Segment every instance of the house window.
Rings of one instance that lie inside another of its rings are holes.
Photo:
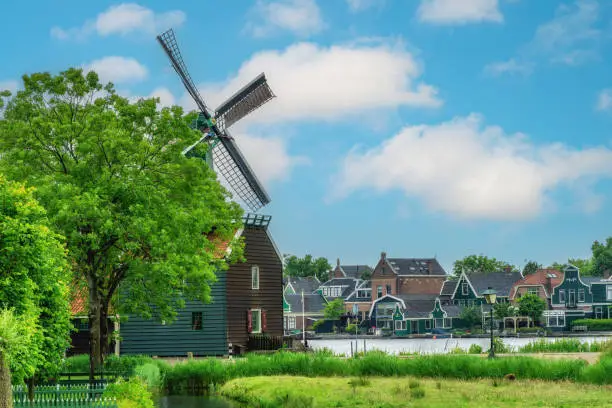
[[[464,281],[462,283],[462,295],[468,295],[469,292],[468,287],[468,283]]]
[[[252,309],[251,312],[251,319],[252,328],[251,332],[254,333],[261,333],[261,310],[259,309]]]
[[[559,289],[559,303],[565,303],[565,290],[561,289],[560,291]]]
[[[387,284],[386,287],[386,294],[392,294],[392,292],[391,285]]]
[[[572,306],[576,304],[576,294],[574,289],[570,289],[569,291],[568,289],[568,301],[567,303]]]
[[[288,328],[291,329],[295,329],[296,327],[296,318],[295,316],[292,316],[288,317]]]
[[[192,312],[192,330],[202,330],[202,312]]]
[[[550,327],[565,327],[565,316],[563,312],[551,312],[546,315],[547,321],[547,326]]]
[[[382,285],[378,285],[377,288],[377,297],[379,298],[383,296],[383,289]]]
[[[603,308],[600,306],[596,306],[594,309],[595,319],[602,319],[603,317]]]
[[[583,289],[579,289],[578,292],[578,302],[585,302],[585,290]]]
[[[612,300],[612,285],[608,285],[607,288],[607,300]]]
[[[452,322],[451,318],[444,318],[444,328],[451,328],[452,326]]]
[[[437,328],[443,328],[444,324],[443,324],[444,322],[442,318],[436,318],[434,321],[434,327]]]
[[[535,295],[537,296],[539,293],[539,289],[536,287],[529,287],[528,290],[528,294]]]
[[[426,321],[425,319],[425,329],[431,329],[431,320],[427,319]]]
[[[395,330],[405,330],[405,321],[395,321]]]
[[[257,265],[253,265],[251,269],[252,275],[252,289],[259,289],[259,268]]]

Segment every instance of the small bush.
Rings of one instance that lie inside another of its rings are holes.
[[[143,380],[147,385],[151,389],[158,389],[162,385],[162,381],[160,369],[158,365],[151,363],[146,364],[142,365],[135,368],[135,375]]]
[[[467,354],[467,352],[463,349],[457,346],[457,347],[454,348],[450,350],[449,354]]]
[[[120,380],[113,384],[108,385],[104,393],[104,398],[115,398],[118,404],[118,408],[154,408],[153,398],[151,392],[148,390],[145,382],[138,378],[133,378],[128,381]]]
[[[481,354],[482,352],[482,346],[481,346],[478,344],[471,344],[468,351],[469,354]]]
[[[425,390],[419,387],[415,388],[413,388],[410,390],[411,398],[416,399],[420,399],[425,397]]]
[[[356,333],[357,325],[355,324],[350,324],[346,326],[345,331],[348,334],[354,334]]]
[[[494,349],[495,353],[508,353],[512,351],[511,348],[506,345],[501,338],[495,336],[494,341]],[[490,347],[489,350],[487,351],[490,351]]]
[[[414,380],[410,380],[408,385],[410,389],[412,389],[420,387],[420,383],[418,381]]]

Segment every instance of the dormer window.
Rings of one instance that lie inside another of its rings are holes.
[[[468,295],[469,293],[468,283],[465,281],[463,281],[462,284],[462,295]]]

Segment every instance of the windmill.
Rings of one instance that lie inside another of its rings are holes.
[[[268,84],[264,73],[262,73],[220,105],[212,115],[194,84],[188,72],[180,52],[173,30],[169,30],[157,36],[158,41],[168,56],[173,67],[180,78],[184,86],[195,102],[199,111],[199,115],[192,125],[203,133],[203,137],[197,142],[184,151],[187,156],[194,155],[194,148],[201,143],[208,143],[209,147],[205,158],[208,164],[219,171],[232,189],[251,210],[255,212],[270,202],[270,198],[259,181],[230,134],[228,128],[270,100],[275,97]]]

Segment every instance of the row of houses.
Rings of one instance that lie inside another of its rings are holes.
[[[498,272],[462,274],[458,277],[450,277],[435,258],[390,258],[383,252],[374,268],[359,265],[341,265],[339,259],[326,282],[321,282],[314,278],[287,278],[284,288],[284,327],[286,332],[311,328],[315,321],[323,318],[325,306],[333,300],[341,297],[344,301],[346,314],[363,325],[384,333],[392,333],[399,336],[430,333],[435,329],[449,329],[466,327],[461,318],[462,310],[466,307],[476,307],[484,311],[490,310],[485,304],[483,292],[489,289],[495,289],[498,303],[515,303],[522,296],[528,293],[536,295],[546,301],[547,307],[542,317],[542,323],[552,330],[569,330],[573,320],[587,318],[612,318],[612,279],[608,277],[581,277],[578,268],[568,264],[563,271],[551,269],[539,269],[536,273],[525,276],[509,268]]]

